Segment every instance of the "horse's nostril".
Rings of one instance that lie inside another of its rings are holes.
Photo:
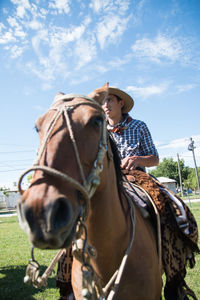
[[[24,205],[24,215],[26,220],[29,225],[29,226],[31,229],[32,230],[34,229],[35,221],[35,219],[32,208],[28,206]]]
[[[50,218],[50,230],[53,230],[60,229],[68,224],[70,220],[70,216],[71,208],[67,201],[67,199],[63,197],[57,199],[56,200],[52,208],[52,212]]]

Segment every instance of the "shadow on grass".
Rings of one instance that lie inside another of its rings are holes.
[[[26,270],[26,266],[10,266],[6,267],[0,268],[0,299],[3,300],[9,300],[13,299],[20,300],[31,300],[35,299],[34,296],[38,293],[40,293],[46,289],[51,288],[55,288],[56,290],[56,279],[54,278],[49,278],[48,281],[48,287],[40,289],[37,289],[31,286],[24,283],[23,281],[25,274]],[[46,268],[45,266],[41,266],[41,268],[40,275],[41,273],[42,275]]]

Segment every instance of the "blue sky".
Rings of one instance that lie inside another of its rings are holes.
[[[47,110],[57,92],[87,94],[107,82],[128,92],[135,99],[135,105],[131,113],[132,117],[145,121],[149,128],[162,160],[163,157],[177,159],[177,152],[184,160],[186,165],[194,167],[192,153],[187,149],[190,136],[194,140],[197,165],[200,166],[200,101],[199,97],[200,85],[200,0],[168,0],[164,1],[154,0],[92,0],[88,1],[74,0],[0,0],[0,71],[1,93],[0,126],[0,187],[9,182],[16,182],[22,171],[31,165],[34,159],[38,145],[38,138],[34,128],[36,118]]]

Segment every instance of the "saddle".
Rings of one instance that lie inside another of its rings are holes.
[[[184,279],[186,275],[186,266],[188,261],[190,268],[193,268],[195,264],[195,253],[200,253],[198,246],[198,230],[196,221],[192,213],[185,203],[180,198],[169,191],[158,181],[147,173],[137,170],[132,170],[127,177],[129,183],[125,183],[125,189],[128,194],[133,196],[135,204],[137,205],[142,213],[142,215],[148,217],[149,213],[155,225],[155,215],[152,211],[152,206],[147,198],[146,193],[142,193],[140,188],[144,189],[150,196],[157,208],[160,218],[161,235],[162,245],[162,263],[168,285],[173,286],[179,286],[185,295],[190,295],[193,299],[197,299],[194,293],[187,285]]]

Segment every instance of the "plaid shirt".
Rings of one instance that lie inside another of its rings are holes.
[[[121,159],[131,156],[143,156],[154,155],[158,156],[158,153],[153,142],[150,132],[146,124],[143,121],[132,119],[127,113],[123,122],[118,124],[114,126],[107,125],[107,129],[110,131],[120,153]]]

